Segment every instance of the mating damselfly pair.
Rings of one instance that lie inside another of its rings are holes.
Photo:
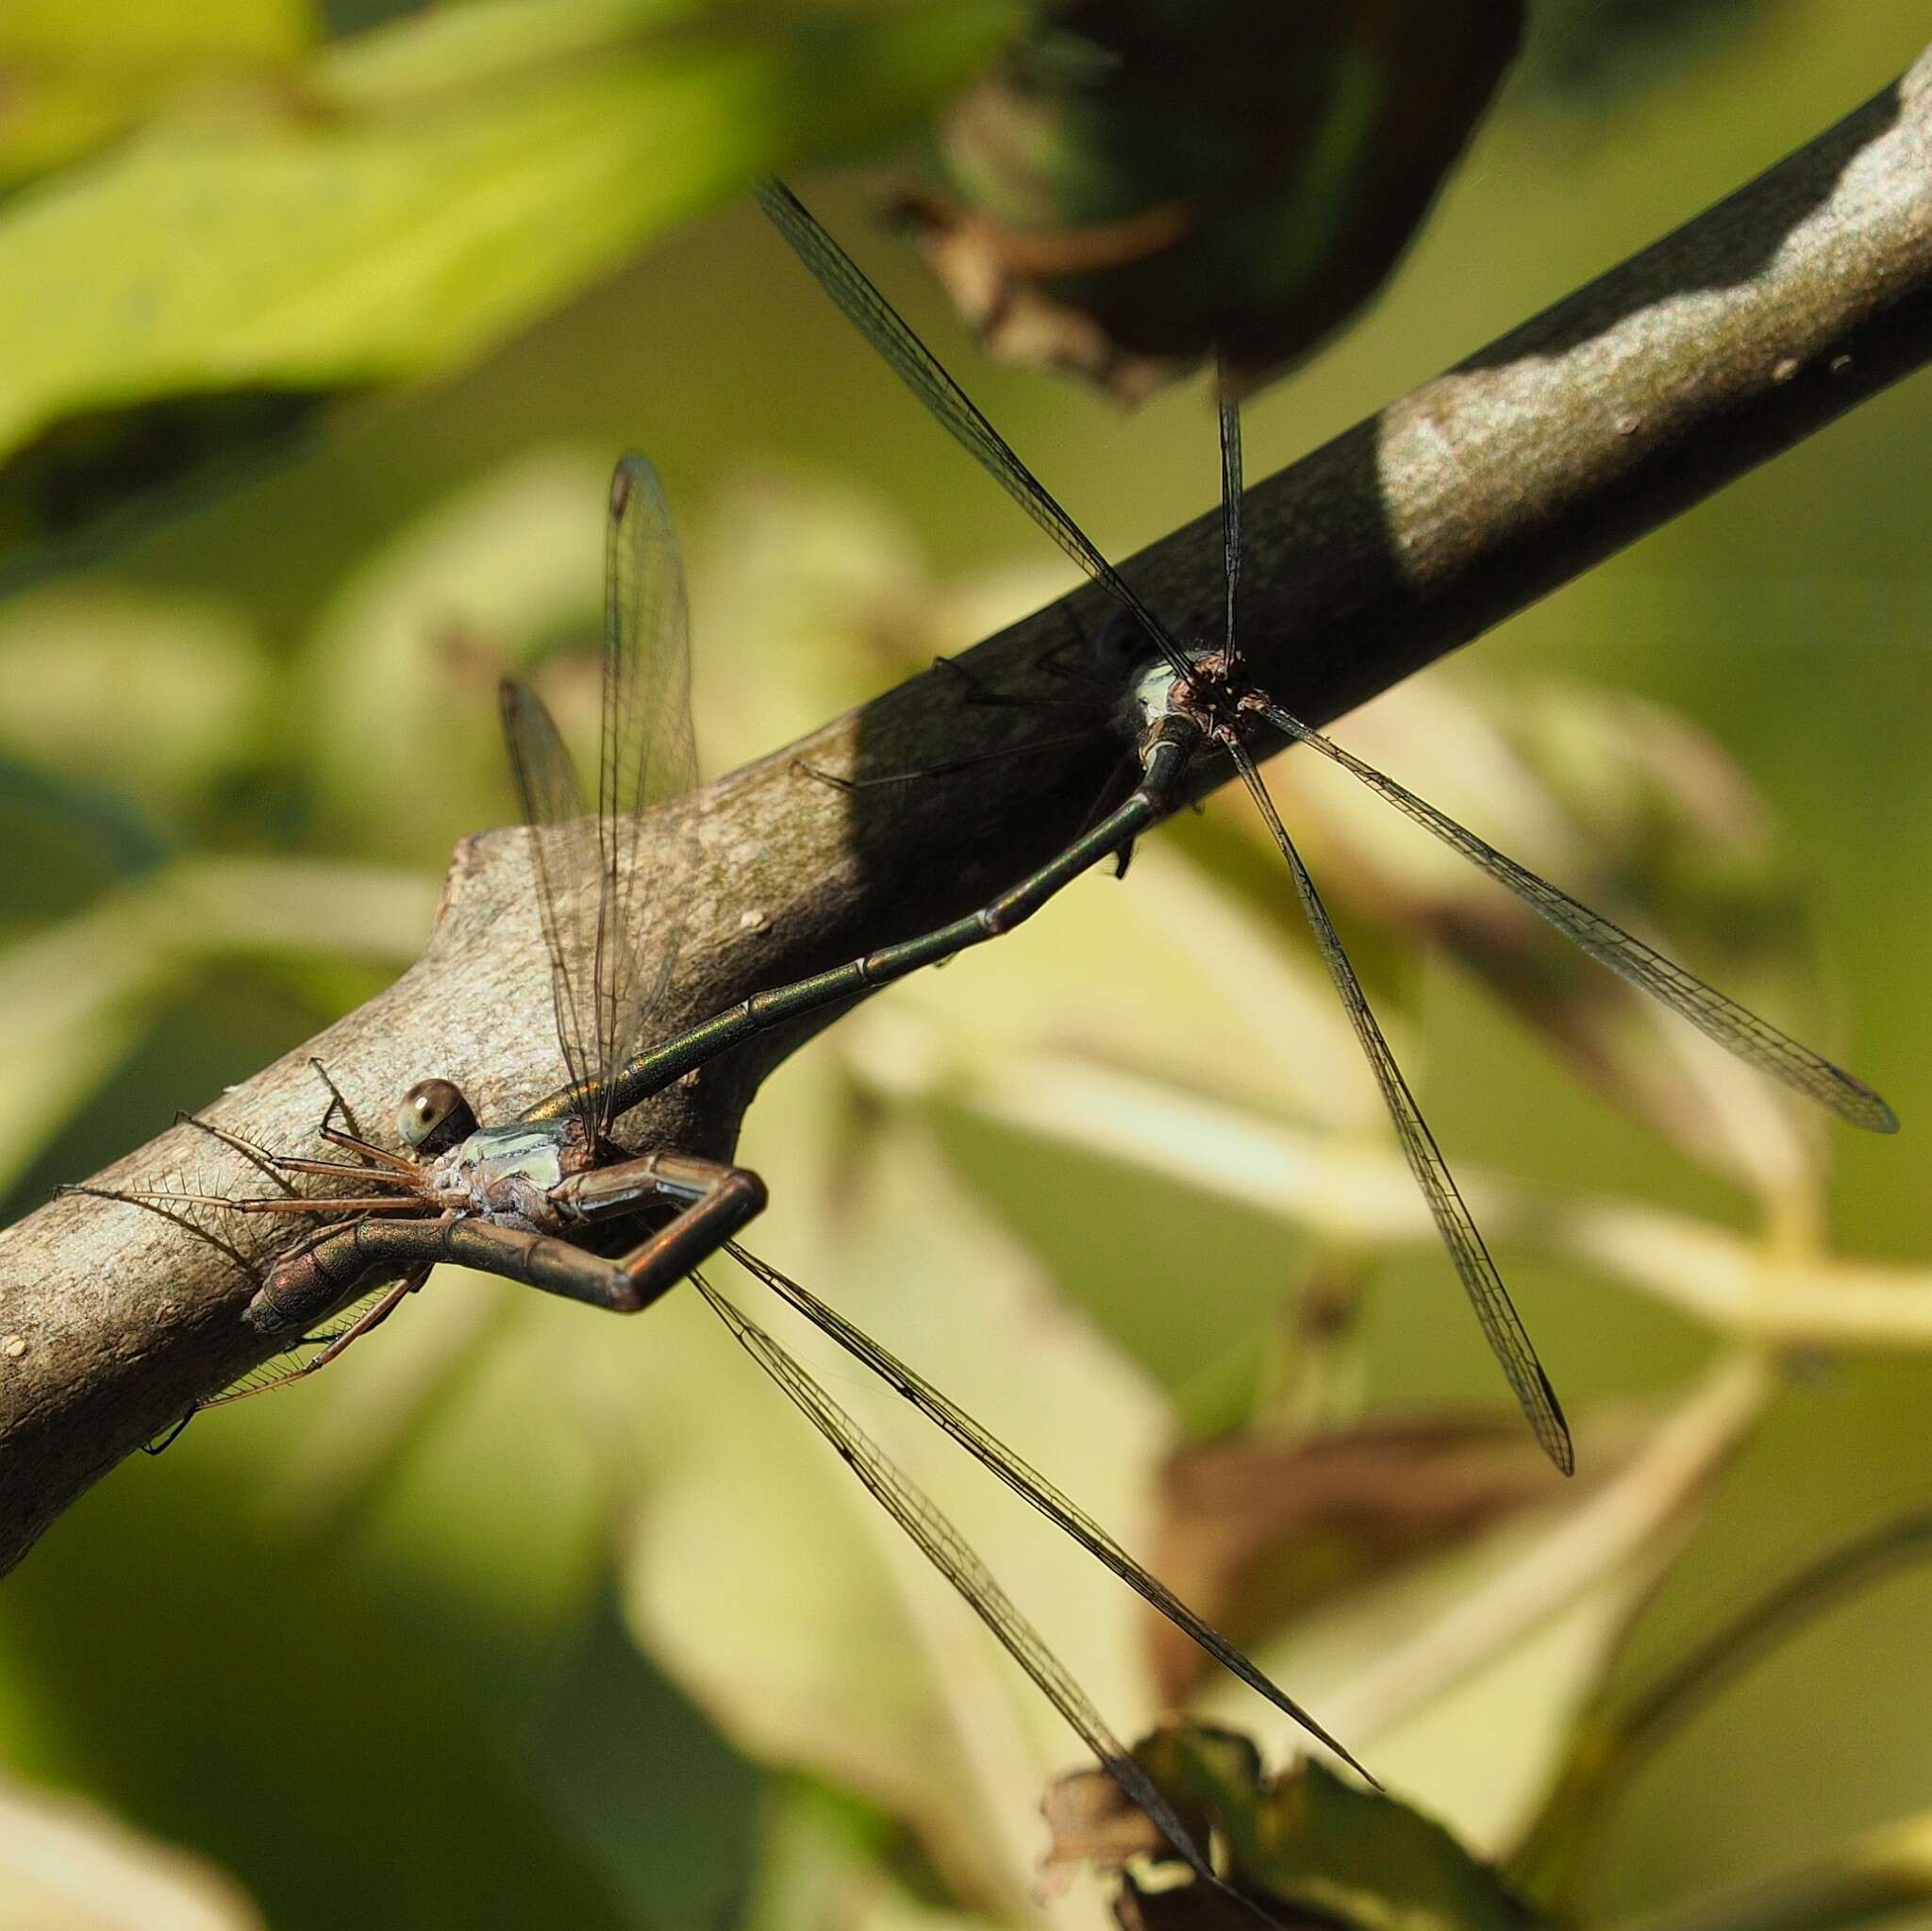
[[[764,208],[833,296],[937,417],[1118,604],[1135,645],[1095,639],[1093,673],[1139,773],[1129,795],[1049,862],[966,917],[806,980],[772,989],[666,1040],[643,1041],[677,951],[676,909],[653,894],[641,816],[693,781],[684,586],[661,491],[641,458],[618,465],[610,503],[601,752],[594,810],[543,705],[521,684],[504,686],[503,721],[527,821],[565,1083],[505,1125],[481,1127],[460,1088],[439,1074],[411,1088],[397,1115],[398,1151],[367,1137],[333,1091],[320,1129],[326,1155],[293,1157],[219,1133],[275,1179],[276,1192],[194,1205],[308,1224],[306,1238],[269,1266],[248,1315],[260,1334],[312,1343],[297,1374],[315,1372],[388,1317],[441,1260],[457,1261],[616,1311],[637,1311],[686,1278],[975,1609],[1204,1879],[1212,1868],[1092,1706],[956,1533],[791,1356],[698,1272],[721,1248],[875,1372],[1251,1685],[1331,1744],[1305,1712],[1129,1557],[1105,1531],[920,1376],[737,1240],[765,1201],[762,1183],[745,1169],[669,1148],[627,1149],[619,1137],[624,1117],[655,1093],[765,1028],[877,986],[1015,927],[1080,874],[1124,850],[1179,802],[1190,769],[1204,755],[1228,757],[1262,811],[1452,1260],[1540,1440],[1559,1468],[1573,1465],[1568,1427],[1534,1349],[1370,1008],[1318,892],[1257,774],[1256,752],[1284,739],[1316,749],[1475,863],[1593,955],[1742,1057],[1860,1124],[1888,1131],[1896,1122],[1873,1091],[1545,882],[1285,711],[1244,675],[1238,622],[1242,491],[1239,410],[1220,407],[1226,624],[1210,647],[1178,640],[1095,549],[862,275],[786,189],[761,189]],[[192,1197],[159,1192],[115,1195],[175,1211]],[[321,1198],[297,1190],[309,1178],[353,1190]]]

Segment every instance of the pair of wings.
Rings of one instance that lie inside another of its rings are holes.
[[[609,496],[597,792],[594,807],[586,797],[575,762],[546,706],[528,685],[506,677],[499,690],[506,742],[530,835],[539,911],[552,974],[557,1034],[578,1117],[592,1143],[608,1132],[610,1074],[630,1057],[675,967],[682,923],[673,907],[654,900],[640,864],[644,810],[691,790],[695,778],[687,600],[683,572],[661,484],[646,458],[628,453],[615,465]]]

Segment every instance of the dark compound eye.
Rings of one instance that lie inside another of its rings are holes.
[[[474,1128],[474,1116],[462,1092],[452,1081],[438,1078],[421,1081],[408,1091],[398,1108],[395,1124],[402,1140],[412,1148],[421,1148],[440,1134],[445,1140],[463,1135]]]

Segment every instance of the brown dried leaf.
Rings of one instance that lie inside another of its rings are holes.
[[[1047,1899],[1062,1894],[1078,1868],[1089,1864],[1101,1871],[1118,1871],[1133,1858],[1161,1856],[1168,1851],[1167,1839],[1154,1821],[1134,1803],[1112,1775],[1099,1770],[1084,1770],[1058,1776],[1049,1786],[1040,1806],[1050,1834],[1050,1847],[1041,1861],[1041,1891]]]
[[[1293,1442],[1233,1437],[1185,1452],[1170,1460],[1163,1474],[1151,1566],[1187,1601],[1239,1643],[1315,1605],[1412,1558],[1480,1531],[1516,1510],[1549,1502],[1547,1466],[1515,1419],[1442,1414],[1377,1422]],[[1205,1657],[1152,1617],[1145,1629],[1162,1701],[1178,1706],[1203,1673]]]

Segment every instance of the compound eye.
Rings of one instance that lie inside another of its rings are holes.
[[[395,1124],[402,1140],[411,1148],[421,1148],[431,1140],[458,1121],[474,1120],[467,1101],[460,1089],[449,1080],[438,1078],[421,1081],[408,1091],[398,1108]]]

